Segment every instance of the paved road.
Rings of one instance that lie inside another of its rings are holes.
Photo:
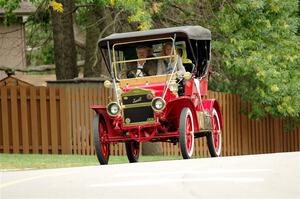
[[[1,172],[0,199],[11,198],[126,198],[152,198],[150,199],[167,198],[238,198],[300,198],[300,152],[284,153],[261,155],[199,159],[130,164],[73,168],[23,171],[5,172]]]

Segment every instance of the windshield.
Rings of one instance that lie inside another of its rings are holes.
[[[115,44],[113,47],[113,65],[117,79],[138,78],[149,76],[163,75],[175,73],[180,75],[184,75],[185,69],[182,63],[182,56],[185,49],[185,43],[181,41],[182,42],[175,42],[175,44],[171,38],[169,39],[150,41],[144,41],[125,43]]]

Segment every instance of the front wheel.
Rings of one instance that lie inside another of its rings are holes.
[[[194,131],[193,116],[190,109],[188,108],[184,108],[181,112],[180,116],[179,133],[179,142],[181,150],[182,157],[185,159],[190,159],[193,153],[194,145]]]
[[[207,136],[207,142],[209,150],[211,157],[219,157],[221,154],[222,141],[221,136],[221,128],[220,123],[219,116],[216,110],[214,109],[213,108],[212,115],[212,130]]]
[[[131,142],[126,142],[125,145],[127,156],[130,163],[133,163],[138,162],[139,158],[140,148],[140,143],[135,141],[129,141]]]
[[[108,164],[109,156],[110,150],[109,152],[110,144],[103,141],[105,136],[108,134],[107,128],[105,123],[104,119],[97,114],[94,118],[93,120],[94,138],[94,143],[97,156],[98,159],[101,165],[105,165]]]

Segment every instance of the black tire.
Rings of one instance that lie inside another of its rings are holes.
[[[217,113],[216,109],[213,108],[212,115],[212,131],[208,133],[206,137],[207,139],[207,143],[208,147],[211,157],[217,157],[221,156],[222,143],[221,130],[220,122],[218,113]]]
[[[192,157],[194,146],[194,133],[193,116],[190,109],[188,108],[184,108],[181,112],[180,116],[179,131],[179,142],[181,150],[182,157],[185,159],[189,159]]]
[[[100,140],[100,134],[103,134],[108,133],[107,130],[107,128],[104,119],[97,114],[94,118],[93,121],[94,138],[94,142],[96,153],[98,160],[101,165],[105,165],[108,164],[110,152],[109,149],[109,143],[102,143]]]
[[[126,142],[125,144],[126,152],[129,162],[132,163],[138,162],[139,158],[140,150],[140,143],[135,141],[129,141],[131,142]]]

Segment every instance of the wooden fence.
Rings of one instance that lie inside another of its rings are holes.
[[[75,154],[95,154],[93,143],[92,120],[94,114],[89,106],[93,104],[108,103],[111,91],[102,87],[96,88],[81,88],[75,87],[59,88],[55,88],[19,86],[2,86],[0,89],[0,153],[12,153]],[[283,132],[283,126],[284,122],[279,119],[273,119],[269,117],[262,120],[250,120],[240,112],[242,104],[239,96],[235,95],[213,92],[209,92],[208,98],[214,98],[218,99],[221,105],[224,119],[224,123],[222,152],[224,156],[292,151],[300,151],[300,126],[291,132]],[[196,139],[195,155],[203,157],[209,156],[206,144],[206,138]],[[180,151],[178,145],[162,143],[164,155],[179,155]],[[124,144],[111,145],[111,153],[114,155],[125,155],[125,149]]]
[[[70,134],[68,128],[67,114],[66,91],[63,89],[57,88],[35,87],[22,86],[18,87],[7,87],[0,87],[1,97],[1,106],[0,127],[1,131],[0,142],[0,148],[1,152],[8,153],[71,153],[72,147],[71,149]]]
[[[1,104],[0,109],[1,113],[0,118],[0,152],[9,153],[51,153],[55,154],[59,153],[68,154],[74,153],[83,154],[94,154],[92,131],[92,123],[93,112],[89,107],[90,105],[108,101],[109,90],[101,88],[101,92],[98,88],[49,88],[45,87],[13,86],[6,87],[0,87]]]

